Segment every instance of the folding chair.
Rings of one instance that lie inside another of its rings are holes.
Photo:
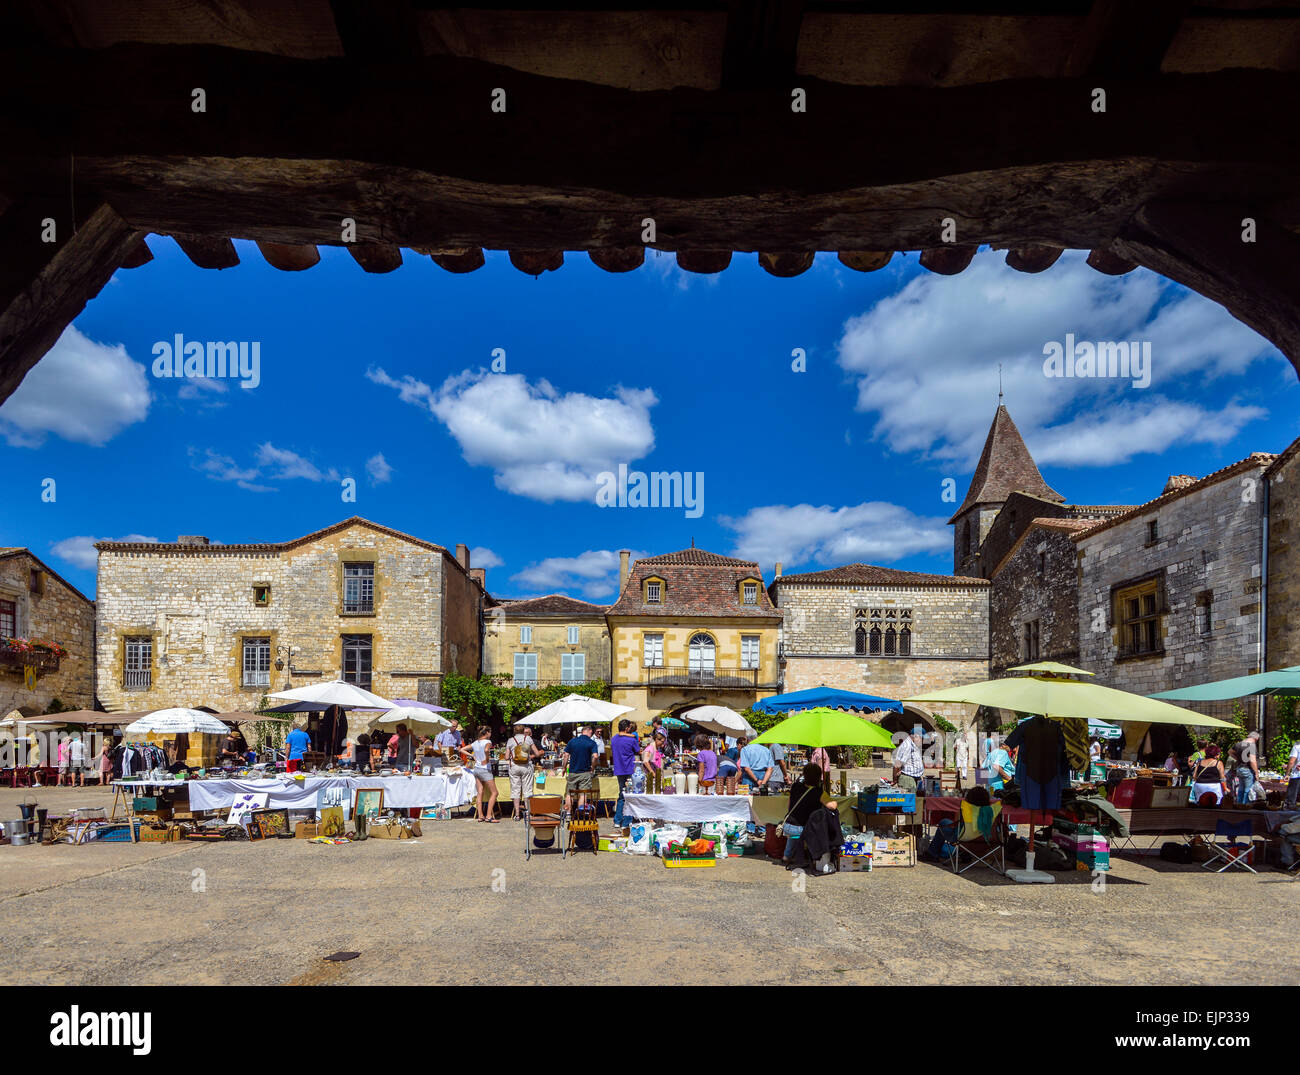
[[[983,807],[964,801],[960,805],[960,818],[956,832],[956,842],[949,860],[954,873],[962,873],[978,864],[984,865],[998,873],[1005,875],[1004,827],[1001,815],[1002,803],[996,800],[989,807]],[[960,866],[963,852],[972,859],[964,866]],[[980,824],[982,811],[988,811],[982,830]]]
[[[1227,844],[1211,841],[1208,845],[1211,851],[1211,858],[1206,862],[1201,864],[1203,869],[1214,869],[1215,863],[1222,861],[1223,865],[1213,871],[1221,873],[1235,866],[1253,873],[1258,873],[1246,860],[1245,856],[1252,846],[1253,822],[1249,819],[1231,822],[1224,819],[1217,819],[1215,829],[1215,838],[1221,837],[1228,840]],[[1245,845],[1238,845],[1237,837],[1245,837]]]
[[[562,796],[541,796],[536,795],[522,801],[521,807],[524,813],[525,860],[530,860],[534,847],[544,850],[556,848],[558,830],[564,823]],[[564,857],[566,848],[558,847]]]

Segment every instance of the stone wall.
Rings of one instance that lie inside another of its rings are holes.
[[[1300,665],[1300,543],[1296,542],[1300,534],[1300,452],[1281,459],[1269,477],[1269,536],[1268,557],[1266,666],[1269,670]],[[1275,707],[1269,705],[1270,718]],[[1277,731],[1270,725],[1269,733]]]
[[[534,652],[538,654],[538,678],[542,683],[559,681],[562,677],[561,654],[581,652],[585,655],[585,681],[610,680],[610,641],[608,628],[602,615],[596,623],[586,619],[554,620],[539,617],[514,619],[505,614],[495,615],[500,609],[489,610],[485,632],[483,671],[485,675],[513,675],[515,653]],[[520,643],[520,627],[526,624],[532,626],[532,643]],[[579,626],[579,642],[573,645],[568,644],[568,629],[570,625]]]
[[[273,658],[292,656],[283,669],[271,669],[272,691],[342,676],[342,635],[370,635],[372,643],[372,690],[385,697],[436,696],[441,676],[452,669],[476,676],[480,659],[478,590],[447,555],[358,524],[293,548],[263,551],[225,551],[218,544],[152,552],[103,550],[99,560],[97,675],[99,698],[111,712],[204,705],[223,711],[253,709],[267,688],[242,685],[242,640],[247,637],[270,637]],[[373,614],[343,613],[343,563],[373,562],[376,602]],[[123,685],[125,638],[139,634],[153,639],[152,685],[146,690],[127,690]],[[270,600],[264,607],[254,603],[254,585],[270,585]]]
[[[22,669],[0,666],[0,718],[17,708],[26,716],[43,713],[56,697],[66,708],[94,708],[94,662],[95,606],[83,595],[50,572],[30,554],[24,552],[0,558],[0,598],[15,602],[17,617],[17,636],[61,643],[69,652],[69,656],[60,660],[58,671],[39,674],[33,690],[26,689]],[[43,572],[43,592],[32,592],[29,584],[33,568]]]
[[[1007,668],[1024,662],[1023,629],[1026,622],[1039,621],[1039,660],[1053,660],[1069,664],[1079,664],[1078,576],[1075,544],[1068,534],[1040,527],[1030,532],[1019,548],[992,580],[990,596],[990,675],[995,678],[1004,675]],[[1044,569],[1040,571],[1040,555],[1045,557]]]
[[[1100,532],[1085,532],[1076,543],[1079,554],[1079,633],[1081,666],[1097,674],[1101,683],[1143,695],[1257,671],[1261,562],[1262,465],[1244,465],[1217,480],[1160,503]],[[1159,630],[1162,647],[1155,655],[1119,656],[1119,621],[1111,600],[1114,586],[1153,575],[1164,583],[1164,601]],[[1210,632],[1202,635],[1196,627],[1197,595],[1210,592]],[[1192,704],[1188,706],[1230,720],[1231,702]],[[1147,523],[1157,520],[1158,541],[1147,543]]]
[[[972,577],[980,577],[980,568],[979,553],[997,518],[1001,505],[986,505],[970,508],[954,521],[954,574]],[[969,555],[964,555],[964,532],[967,519],[971,522],[971,547]]]

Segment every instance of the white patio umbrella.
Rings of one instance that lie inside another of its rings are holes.
[[[410,707],[398,707],[376,714],[368,723],[369,730],[394,731],[398,724],[405,724],[409,730],[416,733],[431,734],[451,726],[451,721],[437,713],[422,708]]]
[[[225,724],[210,714],[199,710],[183,708],[169,708],[148,714],[125,728],[123,734],[127,736],[153,734],[227,734],[229,730]]]
[[[270,698],[317,703],[323,709],[330,706],[337,706],[346,709],[388,710],[394,708],[394,703],[355,685],[339,680],[333,680],[270,694]]]
[[[562,698],[513,722],[517,724],[534,725],[608,723],[625,713],[632,712],[634,707],[625,706],[574,693]]]
[[[699,707],[683,712],[681,716],[712,732],[722,735],[754,737],[758,732],[748,723],[742,714],[724,706],[709,705]]]

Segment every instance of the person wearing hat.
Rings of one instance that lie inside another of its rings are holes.
[[[1260,738],[1260,731],[1250,731],[1236,747],[1238,760],[1235,772],[1235,801],[1242,804],[1250,802],[1252,789],[1259,779],[1258,756],[1258,742]]]

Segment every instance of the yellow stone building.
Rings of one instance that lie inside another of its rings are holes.
[[[202,537],[183,537],[174,543],[98,543],[97,679],[99,699],[109,711],[149,711],[173,706],[206,707],[219,711],[252,710],[264,693],[340,677],[386,697],[415,697],[436,703],[443,676],[452,671],[473,677],[479,672],[483,595],[481,571],[470,569],[468,548],[460,545],[455,556],[441,546],[356,517],[288,542],[221,545]]]
[[[635,707],[629,718],[643,722],[657,714],[671,715],[700,705],[719,704],[740,711],[779,690],[778,644],[783,615],[771,604],[757,563],[719,555],[692,547],[675,553],[639,559],[628,569],[628,552],[621,552],[620,595],[607,614],[613,654],[612,698],[614,702]]]
[[[574,599],[564,595],[552,594],[525,600],[490,599],[485,614],[483,669],[484,675],[510,675],[514,685],[547,686],[560,684],[577,686],[599,680],[608,682],[610,675],[610,637],[605,618],[606,607]]]
[[[44,713],[55,698],[69,709],[94,708],[94,660],[95,604],[24,547],[0,547],[0,718],[17,709],[25,717]],[[5,638],[31,639],[61,644],[67,651],[66,658],[47,653],[21,655],[3,644]],[[30,680],[26,668],[32,668]]]

